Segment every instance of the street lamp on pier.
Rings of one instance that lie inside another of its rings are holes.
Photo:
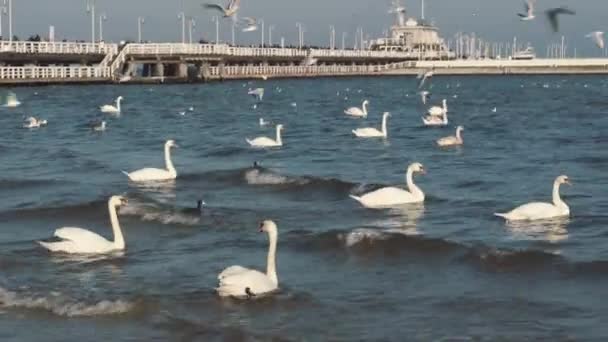
[[[142,41],[142,26],[145,22],[145,18],[143,17],[138,17],[137,21],[138,23],[138,43],[141,43]]]

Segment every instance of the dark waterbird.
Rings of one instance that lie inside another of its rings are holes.
[[[566,14],[571,15],[575,15],[576,13],[575,11],[565,7],[560,7],[558,8],[553,8],[546,11],[546,14],[552,28],[554,32],[558,32],[559,30],[559,23],[558,19],[559,15]]]

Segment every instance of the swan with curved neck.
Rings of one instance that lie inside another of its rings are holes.
[[[171,180],[176,179],[177,173],[171,159],[171,148],[173,147],[177,148],[178,146],[174,140],[167,140],[164,146],[164,150],[166,169],[146,168],[135,171],[129,173],[124,171],[121,171],[132,181],[137,182],[154,181],[158,181]]]
[[[227,268],[218,275],[219,285],[217,289],[219,296],[225,297],[249,298],[270,293],[278,289],[278,278],[276,270],[276,252],[278,236],[278,230],[276,224],[270,220],[261,221],[259,228],[260,232],[267,232],[269,239],[269,247],[267,257],[267,262],[266,273],[240,266],[232,266]]]
[[[108,113],[112,113],[117,114],[121,112],[121,102],[123,99],[122,95],[121,97],[120,95],[116,100],[116,105],[105,105],[100,107],[101,112]]]
[[[433,116],[443,116],[444,113],[447,113],[448,110],[447,105],[447,100],[445,99],[443,99],[442,103],[442,107],[436,106],[431,107],[428,111],[428,115]]]
[[[570,212],[569,206],[561,199],[560,192],[560,186],[563,184],[572,185],[567,175],[561,175],[556,178],[553,185],[552,198],[552,203],[536,202],[528,203],[520,206],[507,213],[495,213],[494,215],[501,217],[509,221],[515,221],[538,220],[548,219],[569,216]]]
[[[247,143],[251,146],[260,148],[267,147],[279,147],[283,145],[282,140],[281,133],[283,129],[283,124],[276,125],[276,140],[266,137],[259,137],[252,140],[246,139]]]
[[[343,112],[347,115],[358,117],[365,117],[368,115],[368,111],[367,107],[370,101],[366,100],[362,103],[362,108],[354,107],[349,108]]]
[[[425,201],[425,195],[419,187],[413,183],[413,177],[414,173],[420,173],[424,174],[425,170],[422,164],[417,162],[412,164],[407,168],[406,179],[408,190],[395,187],[385,187],[366,194],[360,197],[352,195],[350,197],[359,202],[365,207],[370,208],[382,208],[411,203],[420,203]]]
[[[439,116],[427,115],[426,117],[422,117],[422,119],[423,123],[427,126],[444,126],[448,125],[448,122],[447,111],[443,112],[441,116]]]
[[[101,254],[125,249],[125,243],[121,228],[119,224],[116,208],[121,206],[127,204],[127,199],[121,196],[112,196],[108,202],[108,207],[110,219],[114,237],[114,241],[110,241],[103,237],[95,233],[85,229],[74,227],[64,227],[56,230],[54,236],[62,240],[57,242],[49,242],[37,241],[41,246],[52,252],[60,252],[74,254]]]
[[[456,130],[456,135],[454,136],[450,136],[442,138],[437,140],[437,144],[440,146],[452,146],[463,145],[463,139],[461,134],[464,129],[464,127],[462,126],[458,126]]]
[[[352,132],[356,137],[365,138],[369,138],[378,137],[387,138],[388,133],[387,128],[387,120],[390,116],[390,112],[384,112],[382,120],[382,126],[381,130],[376,129],[371,127],[352,130]]]

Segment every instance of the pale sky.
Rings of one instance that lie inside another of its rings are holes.
[[[579,54],[596,55],[600,54],[584,36],[589,32],[599,30],[608,32],[608,0],[537,0],[538,18],[532,22],[520,22],[515,13],[523,11],[523,0],[426,0],[426,18],[432,20],[439,27],[444,38],[449,39],[457,32],[474,32],[490,41],[510,41],[516,35],[519,42],[533,42],[539,54],[544,55],[547,41],[559,42],[562,34],[566,37],[569,46],[577,46]],[[360,25],[370,37],[377,37],[393,23],[393,17],[387,13],[389,0],[242,0],[240,16],[249,16],[264,19],[267,25],[274,24],[273,41],[277,43],[282,35],[288,43],[297,43],[297,30],[295,23],[300,22],[306,26],[305,43],[321,45],[328,45],[329,25],[335,24],[339,43],[342,30],[348,32],[348,45],[352,47],[354,32]],[[104,39],[114,41],[125,39],[135,39],[137,34],[137,16],[144,16],[146,20],[143,30],[143,39],[164,42],[181,40],[181,25],[176,16],[182,10],[196,19],[197,24],[195,35],[197,40],[203,36],[209,41],[215,38],[215,27],[210,18],[216,13],[203,10],[200,0],[96,0],[97,13],[106,12],[108,19],[104,25]],[[22,38],[38,32],[47,37],[49,25],[54,25],[57,38],[91,40],[90,16],[86,12],[86,0],[13,0],[14,33]],[[564,16],[561,21],[561,33],[557,35],[550,32],[541,10],[559,6],[567,6],[577,11],[576,17]],[[237,41],[243,43],[260,42],[262,32],[243,33],[237,31]],[[408,10],[408,16],[420,16],[420,0],[402,0]],[[230,41],[230,20],[223,20],[220,30],[220,39]],[[3,15],[2,22],[4,37],[8,30],[8,17]]]

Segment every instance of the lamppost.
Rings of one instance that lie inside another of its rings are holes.
[[[302,24],[298,22],[296,25],[298,28],[299,49],[302,49]]]
[[[261,25],[261,45],[262,49],[264,47],[265,39],[265,21],[262,19],[259,20],[259,21]]]
[[[179,18],[177,19],[182,21],[182,44],[185,44],[185,39],[186,41],[185,35],[186,21],[186,17],[184,12],[180,12],[177,17]]]
[[[13,33],[12,14],[12,0],[4,0],[4,12],[6,15],[7,11],[7,2],[8,4],[8,8],[9,26],[9,41],[12,42],[13,38]]]
[[[145,18],[143,17],[138,17],[137,21],[138,23],[138,43],[141,43],[142,41],[142,26],[145,22]]]
[[[105,13],[102,13],[99,17],[99,40],[100,42],[103,41],[103,22],[107,20],[107,17]]]
[[[219,44],[219,18],[218,16],[214,16],[211,18],[212,22],[215,22],[216,30],[216,34],[215,43],[218,44]]]
[[[330,49],[334,50],[335,48],[335,29],[334,25],[331,25],[329,26],[330,30]]]
[[[87,0],[87,8],[86,6],[87,13],[91,13],[91,43],[95,43],[95,35],[96,37],[95,30],[95,18],[96,20],[95,13],[95,0]],[[9,0],[9,5],[11,1],[12,0]],[[9,17],[10,19],[10,15],[9,13]]]
[[[272,47],[272,34],[275,27],[274,25],[270,25],[268,29],[268,43],[269,47]]]
[[[193,30],[196,26],[196,23],[194,18],[193,17],[189,17],[188,20],[189,39],[189,44],[192,44],[193,42]]]
[[[2,16],[7,14],[7,7],[5,6],[6,4],[6,0],[4,1],[4,5],[0,7],[0,37],[4,38],[3,37],[2,28]],[[4,40],[3,38],[2,40]]]
[[[346,49],[345,48],[345,46],[346,40],[347,32],[342,32],[342,50]]]

